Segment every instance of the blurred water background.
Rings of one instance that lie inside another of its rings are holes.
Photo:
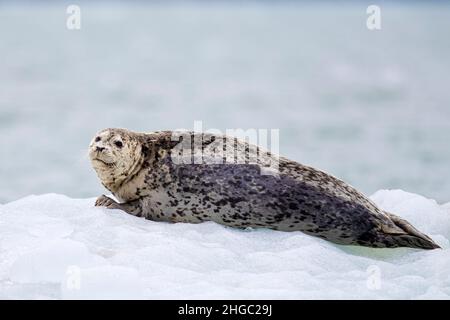
[[[285,156],[330,172],[369,194],[379,189],[398,188],[424,195],[442,202],[450,202],[450,6],[444,2],[306,2],[109,2],[105,1],[75,2],[81,6],[81,30],[67,30],[66,25],[66,7],[74,2],[30,2],[2,1],[0,7],[0,204],[29,195],[53,192],[76,197],[93,197],[104,192],[86,156],[87,146],[95,132],[106,127],[123,127],[140,131],[183,128],[193,128],[194,120],[202,120],[205,128],[255,128],[280,129],[280,152]],[[382,31],[369,31],[366,27],[366,7],[373,3],[381,6]]]

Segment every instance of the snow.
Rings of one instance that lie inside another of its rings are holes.
[[[94,199],[72,199],[62,195],[50,194],[28,197],[0,206],[0,298],[25,299],[162,299],[166,298],[181,299],[219,298],[248,299],[343,299],[448,299],[450,295],[450,257],[449,253],[450,223],[450,203],[440,205],[433,200],[399,190],[380,190],[371,197],[381,207],[405,218],[418,228],[431,236],[444,249],[427,251],[406,248],[380,249],[337,245],[297,232],[287,233],[268,230],[235,230],[211,222],[199,224],[172,224],[150,221],[128,215],[120,211],[93,207]]]

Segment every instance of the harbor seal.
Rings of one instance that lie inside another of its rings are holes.
[[[281,231],[300,231],[341,245],[359,245],[371,247],[407,247],[427,249],[440,248],[433,240],[413,227],[410,223],[395,215],[382,210],[363,194],[344,182],[323,171],[262,151],[259,147],[231,137],[203,133],[168,131],[137,133],[125,129],[109,128],[99,132],[90,143],[89,153],[92,164],[103,185],[117,198],[119,202],[103,195],[98,198],[95,205],[124,211],[133,215],[156,221],[196,223],[211,221],[231,227],[244,228],[268,228]],[[263,174],[275,162],[279,165],[275,174]],[[249,153],[258,155],[257,159],[250,159]]]

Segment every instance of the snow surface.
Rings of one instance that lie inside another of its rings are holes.
[[[62,299],[137,298],[161,299],[165,298],[184,299],[213,298],[253,299],[368,298],[399,299],[448,299],[450,295],[450,260],[449,249],[450,227],[450,204],[439,205],[433,200],[399,190],[381,190],[371,197],[378,205],[405,218],[418,228],[427,233],[442,246],[442,250],[424,251],[406,248],[390,249],[377,249],[351,246],[340,246],[297,232],[287,233],[261,229],[244,231],[225,227],[211,222],[200,224],[172,224],[150,221],[128,215],[120,211],[93,207],[94,199],[71,199],[62,195],[50,194],[39,196],[31,196],[0,206],[0,298]]]

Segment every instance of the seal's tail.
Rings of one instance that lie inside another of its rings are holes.
[[[406,247],[426,249],[432,249],[441,248],[431,238],[424,234],[419,231],[415,228],[407,221],[391,213],[385,212],[389,217],[394,224],[404,232],[396,233],[395,234],[389,233],[393,241],[397,246]]]

